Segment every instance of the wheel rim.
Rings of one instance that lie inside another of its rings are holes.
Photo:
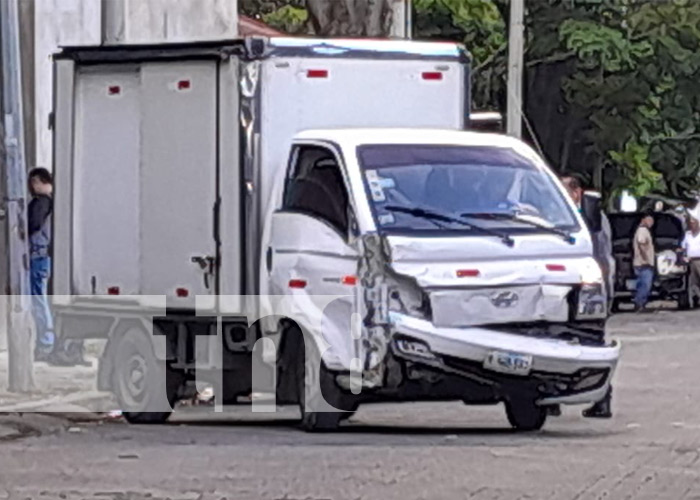
[[[145,358],[137,352],[132,352],[120,371],[119,383],[122,402],[127,408],[136,408],[143,407],[148,398],[148,381],[149,375],[148,364]]]

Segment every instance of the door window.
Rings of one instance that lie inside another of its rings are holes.
[[[303,146],[298,148],[294,155],[295,160],[291,166],[290,173],[285,189],[284,210],[306,214],[324,221],[333,227],[346,239],[349,232],[350,211],[349,206],[349,196],[343,178],[339,163],[334,153],[326,148],[314,146]]]

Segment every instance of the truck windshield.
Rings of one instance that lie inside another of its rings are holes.
[[[408,209],[415,207],[428,207],[437,212],[454,216],[468,222],[478,222],[479,227],[506,232],[510,234],[559,231],[568,232],[579,230],[579,225],[565,197],[550,177],[527,158],[509,148],[488,146],[382,145],[366,145],[358,148],[358,155],[378,228],[385,232],[451,232],[456,231],[483,234],[464,224],[437,224],[429,219],[412,216]],[[396,206],[407,208],[401,211],[394,210]]]

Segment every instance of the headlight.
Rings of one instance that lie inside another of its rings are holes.
[[[607,297],[604,286],[601,282],[596,284],[586,284],[582,285],[578,293],[578,297],[576,315],[576,320],[581,321],[601,319],[605,319],[608,315],[607,302]]]
[[[603,278],[601,269],[598,263],[592,258],[585,260],[580,269],[581,279],[581,283],[585,285],[598,284],[603,284]]]
[[[578,296],[576,306],[576,320],[583,321],[600,319],[604,319],[608,316],[607,300],[607,296],[604,284],[603,275],[600,266],[592,257],[584,261],[580,268],[580,275],[581,285],[578,291]]]

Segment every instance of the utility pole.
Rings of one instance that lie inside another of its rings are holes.
[[[523,83],[524,49],[524,0],[510,0],[510,22],[508,34],[509,38],[508,44],[509,48],[508,69],[507,124],[507,134],[517,138],[522,138],[522,113],[523,107],[522,103]]]
[[[18,0],[0,0],[0,41],[2,60],[2,110],[4,126],[0,155],[6,181],[3,199],[6,206],[6,223],[8,283],[8,312],[9,390],[15,392],[29,392],[34,388],[33,371],[33,348],[30,313],[31,301],[28,277],[29,254],[28,249],[26,213],[27,209],[27,191],[22,94],[22,63],[20,53],[19,12]]]

